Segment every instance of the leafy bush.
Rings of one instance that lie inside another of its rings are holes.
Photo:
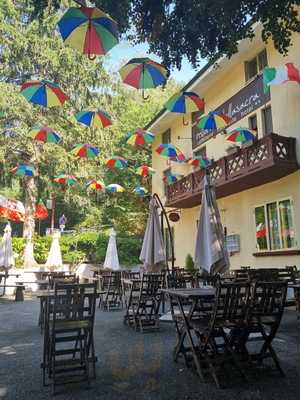
[[[187,254],[185,261],[185,266],[188,271],[193,275],[197,272],[195,268],[195,266],[192,256],[189,254]]]

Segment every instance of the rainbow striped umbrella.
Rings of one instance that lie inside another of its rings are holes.
[[[177,147],[170,143],[166,144],[160,144],[159,146],[156,150],[156,152],[162,156],[167,157],[172,161],[179,162],[184,162],[187,160],[181,150],[177,148]]]
[[[208,158],[201,156],[197,156],[199,157],[195,157],[189,160],[188,159],[188,164],[194,166],[194,167],[207,168],[211,163],[211,162]]]
[[[191,113],[204,109],[205,104],[204,100],[197,95],[196,93],[192,92],[182,92],[176,94],[169,99],[165,105],[165,108],[171,112],[184,114]],[[184,118],[182,122],[186,125],[188,124],[184,122]]]
[[[133,58],[125,65],[119,70],[123,82],[137,89],[142,89],[144,100],[144,90],[147,89],[155,88],[161,85],[165,85],[168,77],[168,72],[166,68],[162,65],[146,57],[147,58]]]
[[[139,186],[137,187],[133,190],[133,194],[134,193],[142,197],[146,195],[148,192],[148,191],[145,187]]]
[[[30,102],[34,104],[40,105],[46,107],[62,106],[67,99],[68,101],[68,96],[64,93],[56,83],[51,82],[47,80],[37,81],[39,80],[30,80],[32,81],[27,81],[22,84],[20,93]]]
[[[58,23],[59,30],[64,41],[72,47],[78,50],[83,54],[87,54],[90,59],[94,59],[98,55],[104,55],[113,47],[118,44],[118,36],[119,36],[117,23],[108,15],[96,7],[83,7],[85,6],[79,8],[71,7],[66,12]]]
[[[121,185],[117,184],[111,184],[107,186],[106,187],[106,191],[110,193],[120,193],[125,191],[125,190]]]
[[[72,175],[61,174],[54,178],[54,182],[63,185],[72,186],[76,184],[77,182],[77,181],[76,177]]]
[[[232,142],[241,142],[241,143],[254,140],[257,134],[257,132],[248,128],[244,128],[240,127],[241,128],[237,128],[232,131],[226,139]]]
[[[35,173],[35,171],[34,167],[31,166],[26,164],[19,164],[19,165],[15,167],[10,171],[17,176],[23,177],[26,176],[33,177]]]
[[[109,114],[103,111],[99,110],[100,111],[82,111],[75,114],[75,117],[77,121],[87,126],[94,128],[105,128],[111,125],[112,125],[112,123],[111,118]]]
[[[202,117],[201,117],[196,126],[200,129],[213,131],[226,128],[227,125],[232,121],[230,117],[221,113],[211,112],[206,115]]]
[[[174,174],[171,174],[167,175],[163,177],[163,181],[167,183],[167,184],[171,184],[177,182],[180,178],[181,180],[182,175]]]
[[[43,127],[34,127],[31,131],[31,136],[32,136],[34,140],[40,141],[46,143],[53,143],[57,144],[61,141],[61,137],[51,128],[45,126]]]
[[[137,174],[143,177],[147,177],[151,175],[153,175],[157,172],[154,169],[146,165],[142,165],[136,169],[136,174]]]
[[[72,152],[75,156],[83,158],[94,158],[98,156],[100,152],[99,149],[89,144],[82,144],[84,145],[78,144],[80,145],[76,145]]]
[[[87,185],[89,188],[95,190],[100,191],[105,189],[105,185],[103,181],[97,180],[93,179],[95,180],[91,180]]]
[[[122,169],[126,167],[127,167],[128,160],[125,159],[121,157],[117,156],[114,156],[107,160],[105,164],[110,168],[113,168]]]
[[[150,144],[155,140],[155,135],[152,133],[148,131],[146,131],[140,128],[138,128],[133,132],[128,135],[127,143],[134,146],[142,146]]]

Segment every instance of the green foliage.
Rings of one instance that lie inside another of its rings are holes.
[[[185,261],[185,268],[193,275],[197,272],[195,268],[194,260],[193,259],[191,255],[192,254],[187,254]]]

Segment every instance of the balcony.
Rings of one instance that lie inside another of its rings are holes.
[[[259,140],[252,145],[248,147],[240,149],[233,154],[222,158],[212,164],[209,168],[211,179],[216,187],[216,194],[218,198],[227,196],[258,186],[274,181],[290,174],[298,170],[299,166],[296,156],[296,139],[275,134],[271,134]],[[201,184],[204,174],[204,170],[199,170],[190,174],[167,187],[167,196],[166,207],[191,208],[201,203]]]

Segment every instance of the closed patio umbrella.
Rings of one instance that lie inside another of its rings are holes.
[[[50,249],[46,263],[46,266],[49,267],[62,268],[63,266],[62,256],[59,241],[59,239],[61,235],[59,231],[54,231],[52,235],[52,241]]]
[[[111,230],[111,231],[109,240],[107,248],[106,255],[104,263],[104,268],[113,270],[114,271],[119,271],[121,270],[119,262],[117,247],[116,240],[116,233],[114,229]]]
[[[215,190],[210,181],[210,177],[206,174],[203,180],[202,187],[203,187],[201,207],[200,217],[197,235],[195,253],[195,265],[200,268],[211,274],[222,274],[229,269],[229,260],[224,237],[223,228],[221,222],[220,215],[216,199]]]
[[[150,272],[155,272],[160,270],[162,266],[166,266],[166,259],[165,248],[161,230],[157,208],[158,208],[155,198],[151,198],[149,206],[149,215],[143,242],[142,249],[140,255],[140,261],[143,262],[145,269]]]
[[[14,261],[12,245],[11,232],[11,227],[9,223],[5,226],[4,233],[2,240],[0,244],[0,268],[8,269],[14,266]]]

